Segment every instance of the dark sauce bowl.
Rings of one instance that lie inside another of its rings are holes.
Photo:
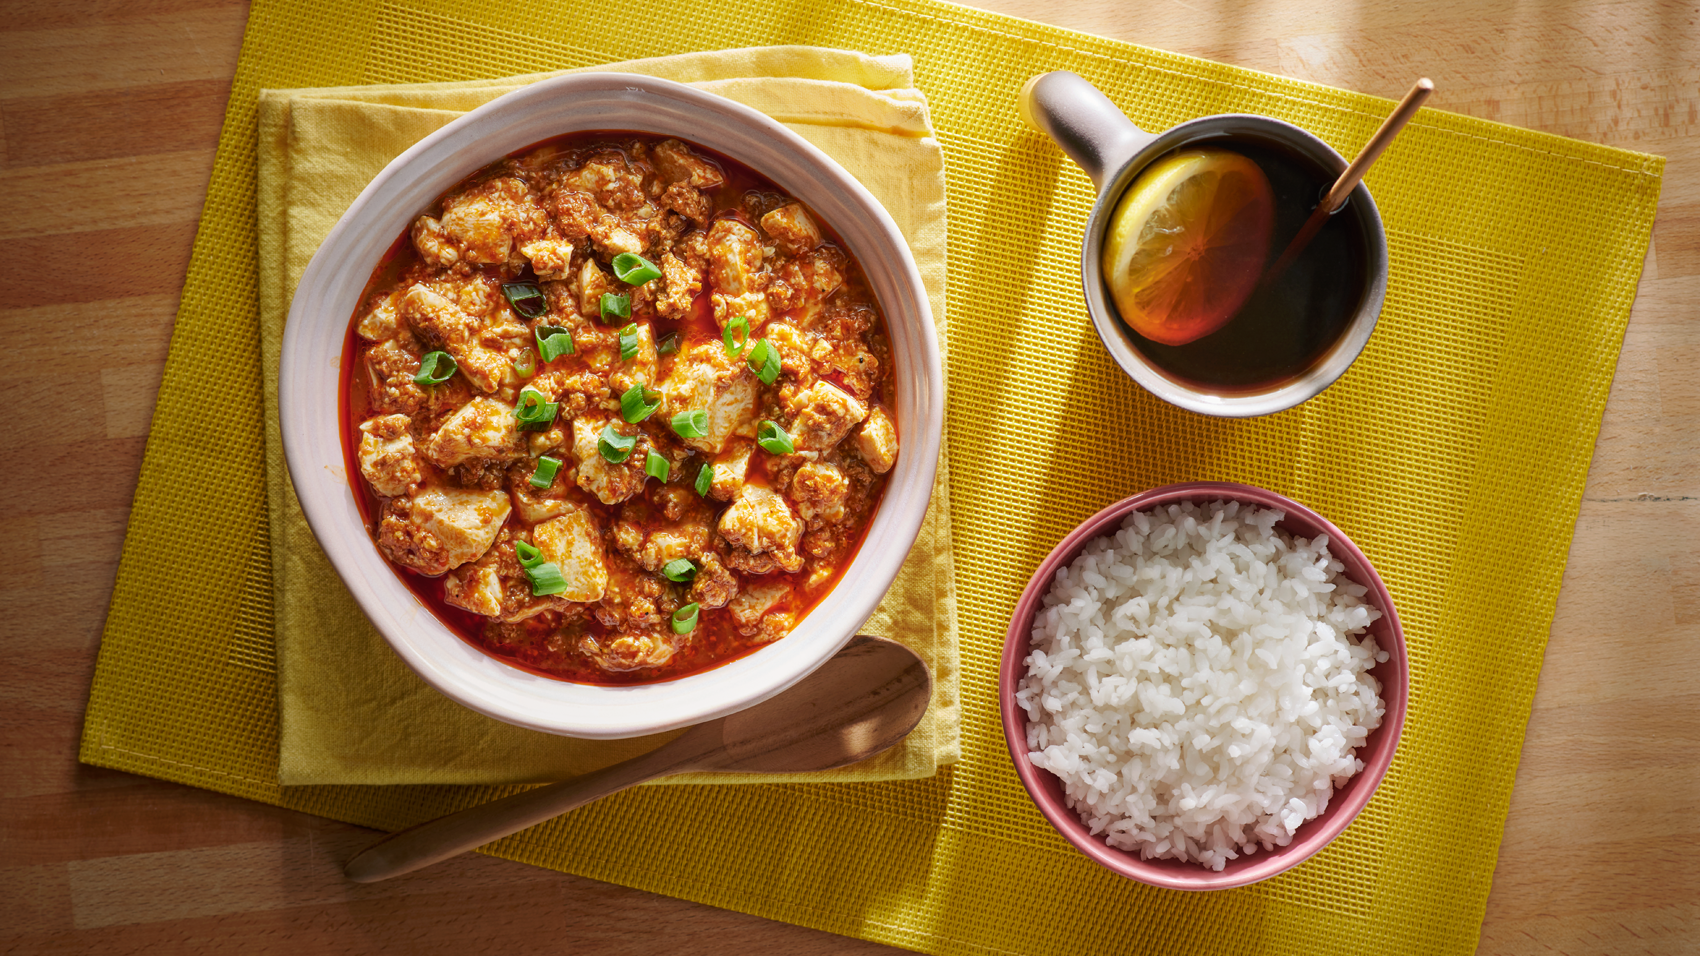
[[[1361,353],[1376,325],[1387,288],[1388,256],[1384,226],[1367,187],[1360,182],[1323,231],[1336,246],[1337,270],[1289,272],[1274,288],[1253,295],[1281,296],[1290,282],[1303,281],[1334,286],[1318,290],[1324,298],[1342,298],[1339,320],[1328,322],[1321,341],[1279,343],[1288,359],[1266,362],[1254,357],[1269,344],[1243,340],[1239,348],[1223,348],[1221,337],[1263,332],[1242,327],[1238,318],[1216,332],[1183,346],[1161,346],[1135,333],[1122,320],[1108,294],[1101,267],[1104,240],[1121,195],[1147,166],[1179,148],[1212,146],[1238,151],[1253,157],[1284,156],[1325,189],[1349,164],[1322,140],[1293,125],[1263,115],[1227,114],[1191,120],[1158,135],[1141,131],[1102,93],[1075,73],[1055,72],[1030,79],[1021,97],[1022,114],[1077,162],[1100,189],[1082,241],[1082,285],[1088,311],[1104,347],[1130,377],[1161,399],[1191,411],[1219,417],[1249,417],[1282,411],[1312,398],[1338,379]],[[1279,211],[1271,256],[1279,254],[1296,228],[1293,211]],[[1315,335],[1300,321],[1290,334]]]

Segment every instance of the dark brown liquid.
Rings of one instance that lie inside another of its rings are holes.
[[[1317,365],[1343,334],[1363,298],[1367,277],[1363,229],[1350,201],[1327,221],[1299,256],[1273,284],[1259,286],[1224,327],[1185,345],[1163,345],[1129,330],[1139,350],[1169,377],[1190,387],[1223,394],[1256,393],[1280,387]],[[1282,253],[1336,177],[1304,156],[1268,142],[1210,140],[1208,146],[1236,151],[1256,162],[1268,178],[1274,194],[1275,224],[1265,269]],[[1206,143],[1193,143],[1181,148],[1195,148]]]

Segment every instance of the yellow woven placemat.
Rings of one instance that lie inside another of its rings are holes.
[[[254,130],[258,89],[494,77],[699,49],[790,43],[912,54],[945,151],[952,221],[949,256],[951,504],[962,627],[963,760],[931,780],[873,784],[643,788],[496,844],[499,855],[828,930],[938,953],[1467,953],[1473,949],[1575,514],[1655,211],[1663,160],[1425,110],[1368,178],[1388,225],[1393,271],[1380,327],[1354,370],[1319,398],[1284,414],[1248,421],[1209,420],[1165,406],[1137,388],[1104,357],[1079,302],[1076,245],[1092,195],[1085,177],[1015,119],[1014,93],[1031,73],[1066,67],[1091,78],[1148,130],[1224,110],[1266,113],[1296,122],[1352,155],[1391,106],[1384,101],[922,0],[779,0],[756,15],[729,0],[591,0],[570,4],[475,0],[255,0],[165,376],[85,722],[81,759],[389,829],[491,797],[494,787],[278,787],[262,466],[231,433],[261,418],[254,298]],[[1253,887],[1204,895],[1161,891],[1114,877],[1068,847],[1033,810],[1007,764],[991,691],[1000,641],[1018,589],[1054,540],[1105,502],[1180,479],[1239,479],[1287,493],[1333,518],[1371,555],[1397,601],[1413,657],[1412,699],[1402,748],[1377,796],[1345,834],[1304,866]]]

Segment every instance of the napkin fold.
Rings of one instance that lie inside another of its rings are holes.
[[[546,781],[582,774],[656,748],[678,732],[620,741],[579,740],[523,730],[463,708],[430,687],[401,661],[363,615],[311,534],[288,478],[277,426],[277,373],[282,332],[296,284],[320,242],[368,182],[397,154],[465,112],[514,89],[558,73],[464,82],[261,91],[259,105],[257,206],[259,295],[266,406],[266,467],[273,567],[281,784],[501,784]],[[946,347],[945,297],[946,215],[943,161],[923,95],[914,88],[909,56],[875,57],[849,51],[786,46],[715,51],[608,64],[595,70],[637,73],[678,81],[736,100],[775,118],[837,160],[887,208],[911,247],[931,304],[942,349]],[[959,653],[945,455],[942,447],[933,499],[915,546],[888,594],[861,631],[902,641],[929,662],[935,681],[934,700],[920,725],[899,747],[841,770],[793,775],[697,774],[668,778],[669,783],[840,782],[928,777],[960,756]]]

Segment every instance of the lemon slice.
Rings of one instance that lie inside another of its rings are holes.
[[[1124,322],[1145,338],[1167,345],[1183,345],[1216,331],[1234,317],[1256,286],[1269,251],[1274,215],[1273,191],[1263,171],[1247,156],[1221,149],[1189,149],[1166,156],[1142,170],[1117,203],[1106,234],[1101,263],[1106,284]]]

